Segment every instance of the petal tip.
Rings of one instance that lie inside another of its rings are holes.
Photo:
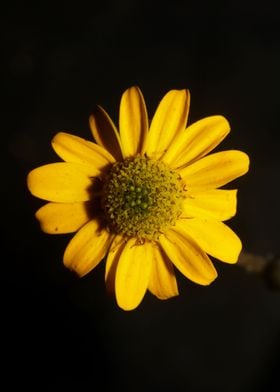
[[[29,191],[33,196],[37,196],[35,191],[36,185],[38,181],[36,174],[38,168],[36,168],[32,170],[27,174],[26,183],[27,187]]]

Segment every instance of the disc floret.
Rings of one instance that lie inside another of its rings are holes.
[[[102,201],[102,205],[106,218],[108,227],[110,231],[120,234],[128,238],[134,237],[140,240],[150,240],[157,239],[159,235],[164,232],[175,223],[182,211],[182,204],[184,196],[183,184],[178,174],[163,163],[143,156],[138,156],[133,158],[128,158],[121,162],[116,162],[108,173],[104,183]]]

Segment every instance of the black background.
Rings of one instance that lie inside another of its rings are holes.
[[[260,277],[248,273],[238,266],[230,266],[214,261],[220,276],[210,287],[199,287],[178,275],[181,296],[162,302],[147,294],[139,308],[131,312],[122,312],[104,290],[104,263],[83,279],[77,280],[65,270],[62,264],[63,251],[71,236],[50,236],[40,232],[33,213],[42,203],[31,196],[26,188],[26,175],[33,168],[57,159],[49,144],[55,132],[62,130],[90,139],[88,117],[95,104],[101,104],[117,122],[120,96],[128,86],[137,85],[142,89],[151,117],[163,93],[173,88],[189,88],[191,92],[190,123],[208,115],[221,114],[230,120],[232,132],[220,148],[236,148],[247,152],[251,159],[250,173],[234,183],[239,189],[238,215],[228,224],[241,236],[246,251],[262,255],[277,255],[279,251],[279,128],[280,48],[279,39],[280,19],[276,2],[234,1],[173,1],[169,3],[148,1],[136,2],[123,0],[85,3],[81,2],[10,2],[1,9],[1,21],[3,96],[1,126],[2,149],[1,192],[2,202],[1,235],[2,239],[1,276],[2,302],[2,383],[6,378],[8,383],[4,390],[71,391],[120,390],[124,391],[257,392],[279,390],[278,374],[280,341],[280,293],[270,289]]]

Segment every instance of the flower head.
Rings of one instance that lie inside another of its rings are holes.
[[[33,195],[49,202],[35,212],[43,231],[52,234],[77,232],[68,244],[63,257],[65,266],[83,277],[106,257],[105,278],[107,288],[115,293],[118,305],[125,310],[137,308],[144,296],[147,289],[160,299],[166,299],[178,294],[175,268],[192,281],[202,285],[209,285],[218,276],[209,255],[227,263],[236,263],[241,249],[241,242],[237,235],[223,222],[236,214],[236,190],[217,189],[248,171],[249,159],[244,152],[232,150],[213,153],[207,156],[226,136],[230,130],[227,120],[219,115],[207,117],[187,127],[190,95],[188,90],[171,90],[162,98],[149,126],[145,101],[139,88],[132,87],[125,91],[121,98],[118,130],[104,109],[98,106],[90,118],[90,127],[96,143],[63,132],[57,133],[52,142],[53,149],[63,161],[42,166],[31,171],[28,176],[28,187]]]

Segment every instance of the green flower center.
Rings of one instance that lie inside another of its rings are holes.
[[[170,227],[174,225],[182,211],[182,204],[184,197],[184,193],[182,181],[177,173],[166,166],[163,162],[157,161],[144,157],[137,156],[114,164],[108,173],[104,183],[102,201],[102,205],[106,218],[109,230],[129,238],[134,236],[141,241],[157,239],[159,235],[164,232]]]

